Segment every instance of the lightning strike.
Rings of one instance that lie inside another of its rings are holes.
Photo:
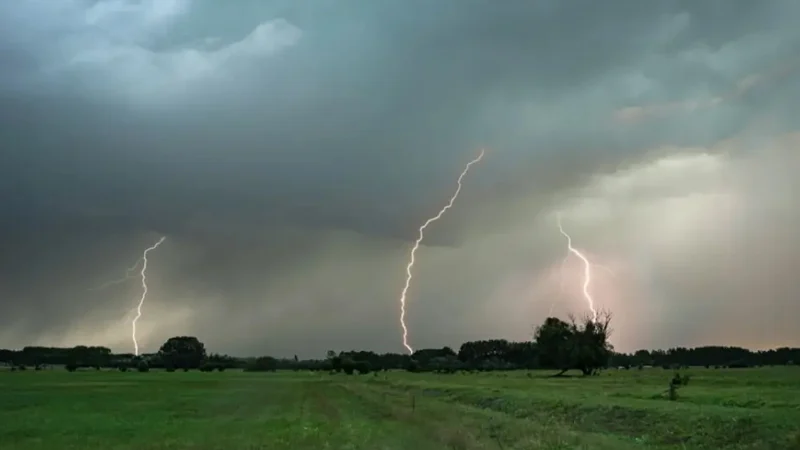
[[[127,269],[126,269],[124,277],[114,280],[108,281],[98,286],[88,289],[88,291],[97,291],[102,290],[113,285],[119,284],[124,282],[130,279],[134,276],[134,272],[139,265],[142,261],[142,258],[139,258],[133,266]]]
[[[598,313],[594,304],[594,300],[589,290],[592,280],[592,265],[588,258],[584,255],[572,245],[572,238],[563,228],[560,215],[558,217],[558,227],[561,234],[566,238],[567,242],[568,252],[576,256],[581,259],[584,265],[584,280],[582,289],[584,297],[592,314],[592,320],[597,321]]]
[[[143,291],[136,309],[136,315],[133,319],[131,324],[132,328],[132,338],[134,346],[134,353],[137,357],[139,354],[139,348],[136,336],[136,324],[142,313],[142,307],[145,301],[148,291],[148,287],[146,281],[146,273],[148,261],[147,254],[151,251],[159,247],[167,237],[162,237],[153,245],[144,250],[141,260],[142,262],[142,267],[140,273]]]
[[[424,237],[424,230],[432,223],[440,219],[446,211],[452,207],[462,188],[462,181],[468,172],[471,166],[482,160],[485,151],[482,149],[477,157],[468,163],[457,179],[457,188],[447,204],[433,217],[429,219],[419,228],[418,237],[411,250],[408,264],[406,268],[406,281],[400,297],[400,324],[403,330],[402,339],[403,345],[410,354],[413,354],[413,349],[408,342],[408,329],[405,322],[406,310],[406,299],[413,275],[412,274],[412,269],[415,263],[415,255]]]
[[[571,251],[568,251],[562,262],[560,266],[560,276],[559,297],[563,297],[565,284],[564,283],[564,271],[567,263],[572,253]],[[602,270],[612,277],[617,277],[616,273],[609,267],[604,265],[596,264],[591,264],[591,266]],[[553,317],[553,311],[555,304],[555,298],[551,302],[549,309],[548,317]]]

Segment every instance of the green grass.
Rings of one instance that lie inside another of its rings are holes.
[[[800,368],[727,370],[690,369],[691,383],[679,391],[679,400],[670,402],[663,395],[673,372],[657,369],[606,372],[598,377],[548,378],[549,373],[531,372],[441,375],[395,372],[358,376],[300,373],[145,373],[40,371],[0,372],[0,448],[5,450],[124,449],[370,449],[504,449],[800,449]]]

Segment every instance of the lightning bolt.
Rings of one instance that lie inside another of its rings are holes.
[[[569,251],[562,261],[560,268],[560,293],[559,297],[563,297],[564,293],[564,270],[569,259],[573,252]],[[591,266],[597,268],[601,269],[606,272],[612,277],[616,277],[616,273],[609,267],[604,265],[596,264],[591,264]],[[549,310],[548,317],[553,317],[553,311],[555,303],[555,298],[551,302]]]
[[[559,231],[567,239],[568,255],[573,254],[583,261],[584,267],[584,280],[582,289],[584,297],[592,314],[592,320],[597,321],[598,313],[594,304],[594,300],[589,290],[592,280],[592,265],[588,258],[584,255],[572,245],[572,237],[563,229],[560,213],[557,218]],[[563,264],[566,260],[566,258],[562,264],[562,270],[563,268]]]
[[[400,323],[403,331],[402,338],[403,346],[408,350],[409,354],[413,354],[413,349],[408,342],[408,329],[405,322],[406,310],[406,299],[412,278],[412,269],[415,263],[415,255],[424,237],[424,230],[432,223],[440,219],[446,211],[452,207],[462,188],[462,181],[468,172],[471,166],[479,162],[483,157],[486,152],[482,149],[477,157],[468,163],[457,179],[457,188],[447,204],[433,217],[429,219],[419,228],[418,237],[410,253],[410,258],[406,270],[406,278],[405,285],[400,296]]]
[[[133,277],[134,272],[139,265],[142,261],[142,258],[139,258],[133,266],[127,269],[126,269],[124,277],[106,282],[98,286],[93,288],[89,288],[88,291],[98,291],[114,285],[122,283],[128,280]]]
[[[167,237],[162,237],[153,245],[144,250],[141,260],[142,262],[142,267],[140,273],[143,291],[136,309],[137,312],[131,323],[132,327],[132,338],[134,346],[134,353],[137,357],[139,354],[139,348],[136,336],[136,324],[142,313],[142,308],[148,292],[148,287],[146,281],[146,273],[148,262],[147,256],[149,252],[159,247]]]

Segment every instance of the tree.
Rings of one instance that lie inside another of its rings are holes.
[[[428,365],[430,369],[438,373],[454,373],[463,367],[461,363],[456,356],[449,355],[451,356],[441,356],[435,357],[428,361]]]
[[[206,350],[204,344],[195,337],[185,336],[177,336],[169,339],[162,345],[158,353],[159,357],[164,364],[172,367],[186,370],[199,368],[203,363],[206,358]]]
[[[245,367],[245,371],[252,372],[275,372],[278,367],[278,360],[272,357],[266,356],[260,357],[252,361]]]
[[[352,375],[356,369],[356,362],[351,359],[352,358],[347,357],[343,357],[342,359],[341,357],[341,369],[348,375]]]
[[[360,374],[367,374],[371,372],[372,368],[369,363],[370,362],[364,361],[356,361],[354,365],[355,370]]]
[[[611,317],[610,313],[602,313],[595,319],[587,316],[579,323],[571,318],[570,330],[572,335],[571,358],[573,368],[578,369],[585,375],[595,374],[601,368],[607,367],[610,358],[613,353],[613,349],[608,340],[610,332],[609,328]]]
[[[559,376],[570,369],[572,365],[571,356],[571,350],[573,336],[570,324],[554,317],[548,317],[543,324],[535,329],[534,338],[537,347],[540,366],[544,368],[560,370]]]
[[[552,317],[546,319],[542,325],[536,328],[534,337],[536,344],[540,365],[545,368],[555,369],[561,371],[556,375],[561,375],[571,369],[578,369],[585,375],[593,374],[598,370],[607,366],[613,350],[608,340],[610,332],[609,328],[611,317],[610,313],[601,313],[596,320],[588,316],[579,322],[572,318],[567,322]]]

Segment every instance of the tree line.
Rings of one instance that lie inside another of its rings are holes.
[[[731,368],[773,365],[800,365],[800,348],[781,348],[765,351],[753,351],[738,347],[710,346],[691,348],[678,347],[665,350],[640,350],[630,354],[614,352],[608,341],[610,315],[604,314],[597,320],[571,318],[567,321],[551,317],[536,328],[531,341],[514,342],[503,339],[482,340],[465,342],[457,351],[449,347],[416,350],[412,355],[356,350],[338,352],[330,350],[324,359],[277,358],[268,356],[248,358],[209,353],[198,338],[190,336],[176,336],[166,341],[157,353],[138,356],[131,354],[113,354],[109,348],[98,346],[80,346],[65,348],[28,346],[20,350],[0,349],[0,362],[15,370],[40,369],[50,366],[65,366],[67,370],[113,368],[124,371],[130,369],[144,371],[154,368],[170,371],[183,370],[222,371],[228,369],[240,369],[251,371],[302,370],[356,373],[400,369],[415,372],[439,372],[549,369],[560,375],[572,369],[589,376],[607,368],[642,368],[649,365],[670,368],[686,366],[727,367]]]

